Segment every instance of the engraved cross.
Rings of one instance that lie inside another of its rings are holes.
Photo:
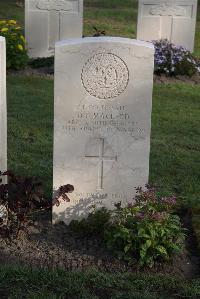
[[[61,39],[61,17],[63,12],[72,11],[73,11],[73,1],[67,0],[38,0],[37,4],[36,5],[37,9],[44,11],[48,14],[48,18],[49,36],[49,50],[54,49],[56,41],[60,41]]]
[[[181,5],[177,5],[170,0],[171,1],[166,1],[165,3],[153,5],[152,6],[150,10],[150,15],[154,16],[158,16],[160,17],[161,29],[161,34],[160,38],[166,38],[170,41],[172,41],[173,31],[173,24],[175,19],[178,18],[182,17],[186,17],[186,11],[185,7]]]
[[[96,155],[86,155],[85,158],[90,159],[98,159],[99,162],[98,167],[98,175],[97,190],[103,190],[103,185],[104,167],[104,162],[107,161],[117,161],[117,156],[108,156],[104,155],[104,138],[99,138],[99,143],[98,154]]]

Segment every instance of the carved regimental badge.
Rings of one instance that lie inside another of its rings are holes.
[[[73,6],[75,2],[77,2],[76,0],[72,1],[68,0],[39,0],[36,5],[37,8],[41,10],[46,10],[51,11],[55,10],[56,11],[68,11],[73,10]]]
[[[89,94],[97,98],[102,99],[107,99],[116,97],[120,95],[126,88],[128,84],[129,80],[129,72],[127,67],[125,63],[121,58],[116,55],[109,53],[100,53],[95,55],[87,61],[83,68],[81,78],[82,76],[82,82],[84,87]]]
[[[166,2],[166,3],[154,6],[151,8],[150,13],[152,15],[169,16],[186,16],[186,9],[184,7],[178,6],[174,4],[169,3],[171,2]]]

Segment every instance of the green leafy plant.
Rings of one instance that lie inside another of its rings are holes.
[[[55,67],[54,66],[54,57],[48,57],[46,58],[42,58],[30,59],[29,63],[28,63],[31,67],[35,69],[40,68],[46,67],[51,68]]]
[[[17,70],[21,69],[25,67],[28,61],[28,57],[27,52],[25,45],[25,39],[21,28],[17,23],[15,20],[9,20],[7,21],[4,20],[0,21],[0,35],[5,37],[6,39],[7,61],[7,68],[9,69],[13,69]]]
[[[170,197],[158,198],[154,189],[148,186],[146,192],[139,188],[134,199],[127,207],[123,208],[119,204],[113,213],[113,217],[110,218],[110,223],[105,232],[105,240],[108,248],[114,252],[119,258],[129,262],[130,263],[139,262],[140,267],[146,265],[150,267],[154,266],[156,262],[161,262],[169,260],[175,252],[180,252],[182,248],[183,242],[185,235],[184,230],[181,226],[179,217],[172,212],[176,204],[176,200],[174,196]]]

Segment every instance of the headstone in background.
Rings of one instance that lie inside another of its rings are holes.
[[[25,0],[25,31],[26,39],[28,47],[28,52],[30,57],[48,57],[54,55],[55,42],[68,38],[73,38],[82,37],[83,25],[83,0]]]
[[[182,46],[191,51],[192,52],[194,48],[194,42],[196,21],[197,7],[197,0],[139,0],[138,20],[137,31],[137,39],[142,40],[149,41],[163,39],[167,39],[176,45]]]
[[[120,202],[125,203],[130,202],[134,193],[134,187],[143,186],[148,182],[151,121],[154,49],[152,44],[129,39],[105,37],[68,40],[57,43],[55,53],[55,99],[54,132],[54,151],[53,182],[55,195],[61,185],[72,184],[76,190],[70,194],[70,202],[61,201],[60,207],[54,206],[53,213],[53,221],[64,221],[68,223],[74,219],[78,219],[87,215],[93,205],[100,207],[104,206],[110,209],[114,209],[114,203]]]
[[[0,171],[6,171],[7,169],[7,115],[6,86],[6,47],[5,38],[0,36]],[[4,181],[5,183],[5,179],[4,177]]]

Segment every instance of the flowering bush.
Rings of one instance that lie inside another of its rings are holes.
[[[117,210],[113,211],[114,217],[110,217],[110,223],[107,227],[105,234],[105,238],[108,248],[112,250],[118,257],[131,263],[135,260],[142,266],[146,265],[152,267],[156,262],[160,262],[171,259],[172,254],[181,250],[185,234],[183,228],[181,228],[180,220],[177,215],[173,214],[173,210],[176,204],[176,200],[174,196],[170,197],[158,198],[154,189],[147,186],[147,190],[145,191],[138,187],[134,201],[125,208],[121,208],[119,204]]]
[[[153,41],[153,43],[155,47],[155,73],[157,74],[161,74],[163,73],[170,76],[183,75],[191,76],[198,72],[199,74],[200,70],[200,61],[192,55],[189,51],[184,48],[180,46],[180,47],[173,44],[166,40],[161,40],[157,41]]]
[[[14,20],[4,21],[5,20],[1,21],[0,22],[0,35],[5,37],[6,39],[7,59],[7,68],[14,69],[20,69],[24,67],[27,63],[28,59],[27,52],[25,46],[25,39],[22,33],[21,27],[17,25],[19,24]]]

